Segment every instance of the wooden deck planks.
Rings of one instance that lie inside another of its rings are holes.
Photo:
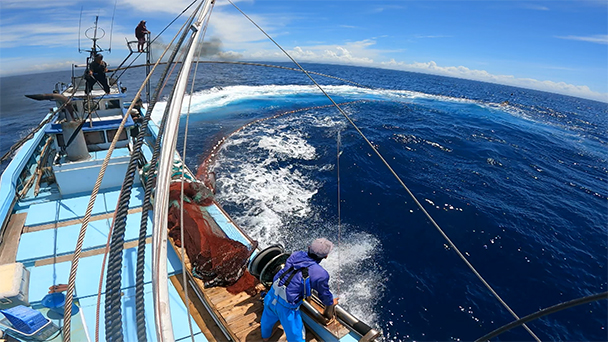
[[[192,276],[191,271],[191,266],[187,256],[188,255],[184,255],[185,262],[184,263],[188,272],[188,276],[193,282],[197,286],[197,290],[192,289],[192,293],[199,292],[205,298],[200,298],[210,306],[213,313],[224,326],[228,329],[234,340],[244,342],[258,342],[262,340],[260,326],[260,322],[263,310],[263,305],[259,294],[251,296],[244,292],[239,293],[235,295],[230,293],[223,287],[204,288],[203,281]],[[205,324],[213,325],[217,325],[207,310],[204,304],[196,299],[201,305],[196,305],[195,309],[199,311],[199,317],[204,320]],[[287,341],[283,330],[279,324],[269,340],[283,342]],[[329,325],[330,331],[344,333],[349,331],[336,320]],[[307,330],[306,337],[306,341],[313,342],[319,341],[313,333]],[[215,340],[226,340],[220,329],[214,333]],[[170,239],[172,245],[181,261],[181,248],[175,246],[172,239]],[[176,286],[181,297],[183,295],[183,288]],[[194,294],[188,297],[196,297]],[[345,334],[338,334],[339,337]]]
[[[0,245],[0,265],[15,262],[21,234],[24,227],[25,221],[27,217],[27,213],[18,213],[11,216],[2,237],[2,241]]]

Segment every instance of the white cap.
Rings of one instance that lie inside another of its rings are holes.
[[[329,254],[333,247],[333,243],[328,240],[325,238],[319,238],[315,240],[314,240],[309,247],[309,253],[315,255],[320,258],[325,258]]]

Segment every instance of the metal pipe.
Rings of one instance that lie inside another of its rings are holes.
[[[338,305],[336,305],[335,308],[336,317],[339,319],[356,332],[365,338],[359,341],[371,341],[378,337],[380,333],[355,317]]]
[[[183,67],[178,77],[169,110],[162,147],[158,170],[156,189],[156,197],[154,207],[153,258],[152,272],[153,276],[153,293],[157,341],[162,342],[173,342],[174,338],[169,305],[167,268],[167,240],[168,200],[169,186],[171,179],[171,168],[173,163],[182,105],[185,94],[190,68],[199,38],[202,32],[201,28],[204,19],[210,9],[211,1],[206,0],[195,22],[191,26],[192,31],[190,48],[184,62]]]

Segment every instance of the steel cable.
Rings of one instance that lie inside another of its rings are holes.
[[[494,296],[516,319],[520,319],[519,317],[499,295],[495,291],[464,256],[447,235],[435,221],[390,165],[380,153],[348,115],[314,79],[300,64],[254,21],[248,16],[237,6],[230,0],[226,0],[231,4],[265,35],[295,64],[296,64],[332,103],[365,141],[393,175],[414,201],[420,209],[458,255]],[[532,330],[527,325],[523,324],[524,327],[536,341],[540,342],[540,340]]]

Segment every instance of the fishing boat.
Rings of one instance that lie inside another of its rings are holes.
[[[262,295],[289,255],[282,246],[267,242],[270,247],[263,250],[240,228],[214,199],[212,178],[198,179],[187,167],[176,149],[177,131],[181,117],[186,117],[184,101],[193,59],[206,27],[213,1],[207,0],[199,3],[174,40],[172,53],[167,48],[147,75],[138,92],[130,95],[117,77],[109,77],[109,92],[95,79],[92,88],[86,88],[92,77],[74,65],[71,80],[57,83],[51,93],[31,95],[31,99],[54,102],[55,106],[34,131],[10,151],[12,159],[2,174],[0,189],[0,313],[0,329],[7,340],[42,341],[261,341],[260,320],[263,310]],[[314,293],[302,305],[307,341],[374,341],[381,334],[337,304],[333,318],[323,314],[324,307]],[[160,123],[150,119],[170,71],[176,65],[180,70]],[[151,99],[144,104],[138,100],[163,58],[169,60]],[[102,51],[94,34],[85,67]],[[278,329],[270,340],[286,340],[282,330]],[[131,50],[125,61],[139,54]],[[145,53],[149,59],[151,49],[148,43]],[[180,60],[175,57],[182,51],[186,51]]]

